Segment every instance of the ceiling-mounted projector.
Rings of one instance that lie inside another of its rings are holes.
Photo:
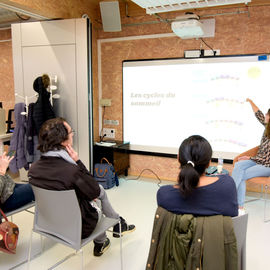
[[[172,22],[171,27],[172,31],[178,36],[183,39],[197,38],[202,37],[205,35],[205,31],[203,23],[199,21],[199,17],[195,14],[185,14],[185,15],[178,17]]]

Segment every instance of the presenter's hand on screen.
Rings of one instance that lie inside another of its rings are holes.
[[[253,111],[256,113],[259,109],[254,103],[251,99],[247,98],[246,101],[250,103],[251,106]]]
[[[238,158],[238,161],[245,160],[249,160],[250,158],[250,156],[242,156]]]
[[[71,158],[76,162],[79,160],[78,153],[73,149],[71,145],[67,145],[66,148],[67,151]]]

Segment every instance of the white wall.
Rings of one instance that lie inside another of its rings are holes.
[[[87,19],[71,19],[65,20],[12,24],[12,37],[15,93],[24,96],[32,96],[36,93],[33,89],[33,82],[35,78],[45,73],[51,76],[57,75],[58,79],[58,87],[57,92],[60,96],[60,99],[54,100],[53,104],[57,115],[65,118],[76,132],[74,135],[74,146],[85,165],[89,168],[90,162],[89,154],[92,143],[91,119],[89,117],[89,111],[93,110],[89,106],[91,83],[90,60],[88,50],[91,51],[89,43],[89,29]],[[24,101],[20,98],[16,97],[16,103]],[[36,98],[32,98],[29,102],[35,102]]]

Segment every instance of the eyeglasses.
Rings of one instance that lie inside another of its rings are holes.
[[[73,133],[74,135],[75,131],[74,129],[71,129],[71,131],[67,133],[69,134]]]

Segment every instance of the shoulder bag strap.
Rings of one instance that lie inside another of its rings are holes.
[[[2,210],[1,209],[0,207],[0,212],[2,216],[2,218],[3,216],[5,220],[8,221],[7,217],[6,216]]]

